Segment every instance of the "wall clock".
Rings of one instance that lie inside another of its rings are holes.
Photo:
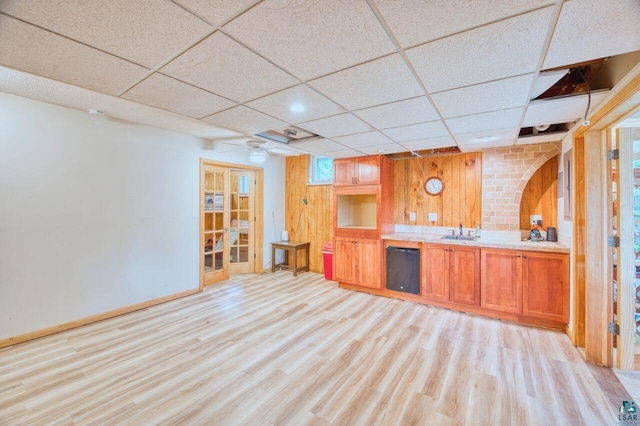
[[[424,186],[426,191],[430,195],[435,196],[441,194],[444,188],[443,181],[438,177],[429,177],[425,182]]]

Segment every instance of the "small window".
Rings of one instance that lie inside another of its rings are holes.
[[[331,184],[333,177],[333,158],[320,157],[310,156],[310,173],[309,182],[313,184]]]

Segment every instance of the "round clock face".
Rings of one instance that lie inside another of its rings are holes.
[[[431,177],[426,180],[425,184],[425,188],[426,192],[430,195],[439,195],[443,190],[443,183],[441,179],[437,177]]]

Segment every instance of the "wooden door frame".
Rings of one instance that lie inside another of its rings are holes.
[[[609,207],[604,205],[607,199],[606,186],[601,179],[606,179],[606,166],[604,160],[607,133],[618,123],[640,108],[640,65],[636,65],[619,84],[620,89],[616,89],[609,100],[590,117],[591,123],[587,126],[580,126],[573,131],[573,172],[574,192],[573,215],[572,292],[574,300],[571,316],[572,320],[572,327],[568,334],[576,346],[584,346],[587,361],[598,365],[613,366],[611,335],[606,331],[612,309],[612,299],[608,286],[603,285],[608,276],[606,269],[607,225],[608,221],[603,209]]]
[[[251,171],[255,172],[255,188],[254,211],[256,219],[254,225],[254,243],[253,248],[255,256],[253,264],[253,273],[263,273],[263,239],[264,207],[264,172],[263,168],[259,167],[200,158],[199,173],[200,179],[198,196],[199,198],[199,208],[198,212],[199,218],[199,230],[198,234],[199,248],[199,290],[202,291],[204,287],[204,244],[202,236],[204,225],[203,215],[202,213],[204,208],[203,203],[204,169],[206,165],[235,169]]]

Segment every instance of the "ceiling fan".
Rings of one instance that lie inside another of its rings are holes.
[[[249,151],[249,157],[250,161],[257,164],[261,164],[271,157],[271,154],[286,156],[295,155],[300,155],[299,151],[288,148],[284,148],[276,145],[283,145],[279,143],[275,143],[257,139],[251,139],[246,142],[247,147],[246,150]]]

